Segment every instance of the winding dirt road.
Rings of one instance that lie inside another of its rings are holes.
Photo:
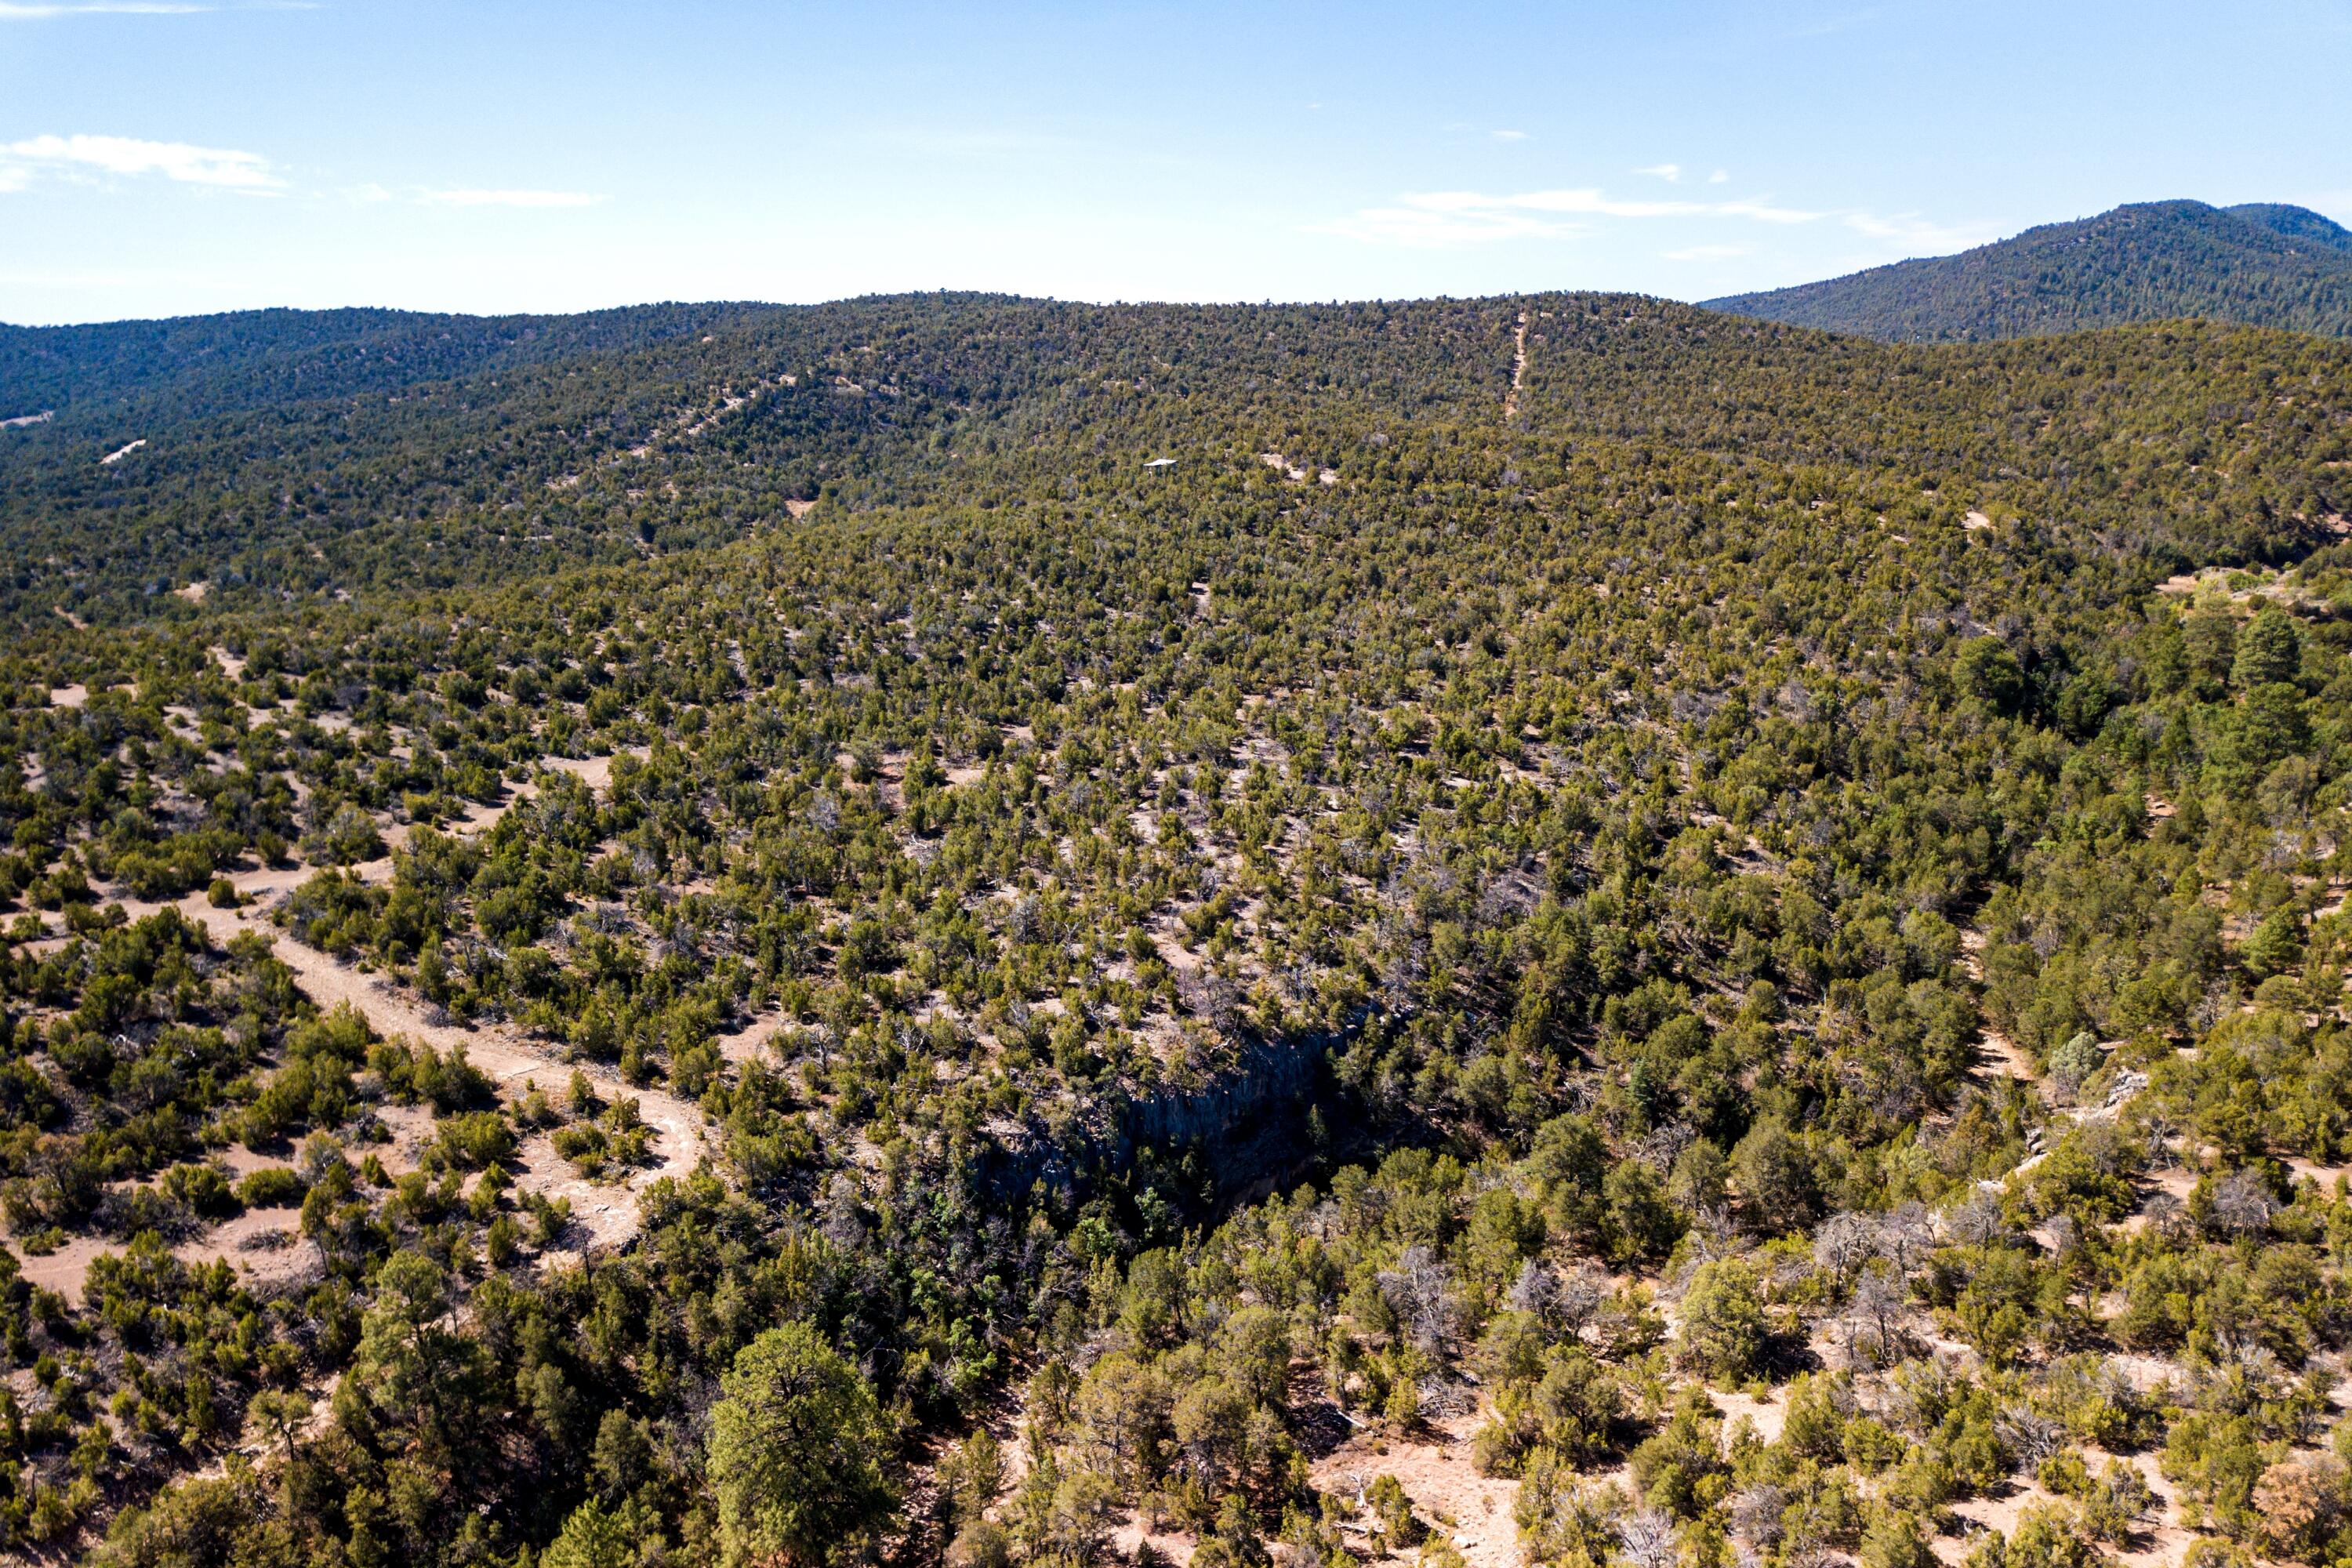
[[[381,1037],[402,1036],[446,1052],[462,1048],[470,1063],[495,1080],[509,1099],[520,1098],[530,1079],[552,1097],[560,1097],[576,1068],[603,1101],[636,1100],[640,1118],[651,1130],[653,1163],[632,1172],[625,1183],[589,1182],[555,1153],[547,1133],[532,1134],[518,1152],[517,1188],[568,1200],[587,1246],[614,1246],[626,1242],[640,1226],[635,1194],[664,1176],[683,1176],[694,1169],[706,1152],[701,1110],[664,1088],[633,1089],[601,1063],[563,1061],[551,1047],[502,1025],[469,1026],[436,1019],[418,997],[394,984],[307,946],[267,921],[266,908],[315,873],[310,867],[266,868],[230,876],[241,898],[237,910],[215,909],[202,892],[163,904],[121,899],[126,914],[135,921],[168,906],[205,928],[213,942],[225,944],[239,935],[256,931],[272,940],[274,955],[289,967],[302,993],[324,1012],[349,1003]],[[372,881],[389,872],[388,861],[356,869]]]

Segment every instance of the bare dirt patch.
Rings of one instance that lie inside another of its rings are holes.
[[[1767,1444],[1778,1441],[1784,1428],[1787,1411],[1780,1392],[1776,1390],[1770,1398],[1759,1399],[1743,1393],[1711,1393],[1712,1400],[1724,1415],[1727,1434],[1740,1418],[1747,1419],[1759,1439]]]
[[[1528,314],[1523,310],[1518,312],[1514,332],[1514,354],[1511,382],[1504,402],[1503,413],[1506,420],[1515,417],[1518,411],[1527,362]]]
[[[560,1159],[543,1136],[525,1142],[518,1188],[572,1199],[576,1217],[596,1244],[619,1244],[634,1234],[638,1224],[634,1194],[658,1178],[688,1173],[704,1153],[701,1110],[666,1089],[629,1087],[602,1064],[562,1062],[553,1047],[499,1025],[468,1026],[441,1018],[404,990],[274,931],[256,919],[255,903],[235,910],[213,909],[201,895],[193,895],[174,906],[221,942],[257,929],[275,938],[273,953],[291,970],[301,991],[324,1010],[349,1004],[383,1037],[404,1036],[446,1052],[460,1049],[509,1097],[520,1097],[528,1079],[554,1093],[578,1069],[601,1100],[635,1100],[641,1119],[652,1131],[653,1163],[613,1184],[591,1183]],[[240,892],[260,895],[298,882],[306,873],[284,868],[234,878]],[[389,1123],[395,1120],[389,1109],[379,1112]]]
[[[716,1041],[725,1059],[738,1066],[758,1058],[771,1043],[791,1020],[787,1013],[780,1009],[755,1016],[746,1026],[733,1034],[717,1037]]]
[[[1517,1568],[1520,1562],[1514,1510],[1519,1483],[1510,1479],[1480,1477],[1471,1464],[1472,1436],[1484,1419],[1483,1414],[1453,1418],[1410,1440],[1363,1429],[1313,1465],[1310,1477],[1315,1487],[1351,1500],[1380,1474],[1393,1474],[1412,1500],[1416,1516],[1453,1544],[1473,1568]],[[1348,1527],[1351,1545],[1364,1546],[1367,1519],[1360,1516]]]
[[[2036,1070],[2032,1056],[2000,1031],[1987,1026],[1982,1033],[1979,1048],[1979,1066],[1971,1070],[1979,1076],[2005,1076],[2028,1085],[2035,1081]]]
[[[26,1255],[18,1249],[22,1277],[33,1287],[53,1290],[79,1306],[90,1264],[102,1254],[122,1250],[120,1243],[95,1237],[72,1237],[45,1255]]]
[[[546,758],[540,763],[541,767],[569,773],[580,779],[593,790],[601,793],[609,789],[614,755],[608,754],[587,758]],[[648,747],[638,746],[627,749],[625,753],[642,762],[651,753]]]

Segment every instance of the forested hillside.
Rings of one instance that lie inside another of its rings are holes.
[[[1707,300],[1708,309],[1896,342],[1980,341],[2067,332],[2126,323],[2196,318],[2352,338],[2352,233],[2319,214],[2287,205],[2252,204],[2220,209],[2191,200],[2125,205],[2088,219],[2045,226],[1955,256],[1906,261],[1815,283]]]
[[[2352,1324],[2347,805],[2352,805],[2352,347],[2311,335],[2178,322],[1986,344],[1885,345],[1622,295],[1314,307],[1106,308],[954,295],[503,322],[275,314],[10,340],[56,417],[0,431],[6,998],[0,1040],[0,1551],[120,1564],[1448,1563],[1801,1568],[2352,1562],[2342,1363]]]
[[[157,417],[254,410],[399,388],[488,370],[513,369],[600,350],[624,350],[651,344],[775,310],[772,307],[665,305],[569,316],[482,318],[363,310],[320,311],[265,310],[218,316],[44,328],[0,327],[0,382],[13,405],[1,418],[47,411],[104,417]]]

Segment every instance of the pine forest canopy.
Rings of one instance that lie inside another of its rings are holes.
[[[1709,300],[1708,309],[1896,342],[1981,341],[2193,317],[2352,338],[2352,232],[2305,208],[2254,203],[2219,209],[2192,200],[2125,205],[2091,218],[2045,226],[1956,256],[1906,261],[1820,282]]]
[[[2184,320],[1975,342],[1883,342],[1627,295],[1314,305],[1100,307],[962,294],[490,320],[341,310],[1,332],[0,436],[5,1013],[0,1013],[0,1550],[121,1564],[1108,1563],[1458,1563],[1768,1568],[2352,1561],[2351,1428],[2333,1391],[2352,1327],[2352,1037],[2346,1022],[2352,789],[2352,346],[2325,333]],[[2225,218],[2305,251],[2334,243],[2288,208]]]

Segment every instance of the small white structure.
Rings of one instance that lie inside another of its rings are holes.
[[[1174,466],[1176,459],[1167,457],[1160,457],[1147,461],[1143,466],[1148,469],[1157,470]]]

